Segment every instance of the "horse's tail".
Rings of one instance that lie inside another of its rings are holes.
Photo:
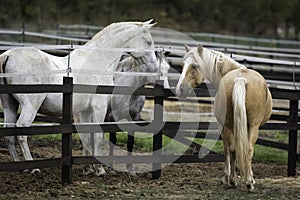
[[[9,56],[5,54],[1,54],[0,57],[0,74],[4,74],[5,72],[5,67],[8,60]],[[0,84],[6,84],[6,81],[4,77],[2,78],[0,78]]]
[[[233,91],[232,94],[233,116],[234,121],[233,124],[234,141],[235,145],[236,155],[237,164],[239,168],[241,173],[244,177],[245,178],[247,174],[248,169],[247,168],[247,164],[249,160],[249,145],[247,121],[246,104],[246,85],[247,81],[246,78],[236,78],[234,81]]]

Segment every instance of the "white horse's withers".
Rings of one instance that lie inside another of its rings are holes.
[[[151,21],[145,22],[123,22],[111,24],[96,35],[82,47],[71,52],[69,56],[63,57],[58,57],[50,55],[35,48],[14,48],[3,53],[0,57],[1,73],[36,73],[33,75],[5,77],[1,79],[1,84],[61,84],[63,76],[60,74],[50,75],[45,75],[45,72],[52,72],[56,70],[65,70],[69,66],[74,70],[95,70],[100,73],[94,75],[86,74],[71,74],[74,79],[74,84],[109,85],[113,85],[113,75],[103,75],[104,72],[110,72],[114,71],[123,53],[122,51],[110,50],[117,48],[126,48],[153,49],[153,40],[149,30],[153,25]],[[8,126],[15,126],[19,127],[31,125],[37,113],[53,116],[61,116],[62,112],[62,94],[49,93],[29,94],[21,94],[2,94],[1,98],[4,114],[4,123]],[[90,122],[99,123],[104,121],[108,103],[110,99],[110,95],[80,94],[73,94],[73,112],[75,122]],[[81,139],[83,143],[83,155],[90,153],[95,156],[101,155],[100,145],[103,138],[103,134],[101,130],[94,134],[95,145],[91,148],[91,141],[90,134],[82,134]],[[27,136],[18,136],[18,140],[26,160],[32,160],[27,141]],[[14,144],[14,137],[8,137],[8,147],[14,162],[19,160]],[[147,59],[148,61],[148,67],[158,68],[154,51],[149,51]],[[95,172],[96,176],[105,173],[103,167],[99,165],[95,169],[89,168],[83,173]],[[20,105],[20,116],[17,120],[17,112]],[[36,169],[31,172],[37,172],[40,170]],[[44,72],[40,76],[38,72]],[[90,152],[92,148],[95,152]]]

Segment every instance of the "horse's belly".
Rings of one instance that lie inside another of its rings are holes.
[[[39,110],[39,113],[49,116],[61,117],[62,115],[62,95],[60,94],[48,94],[45,100],[41,106]]]

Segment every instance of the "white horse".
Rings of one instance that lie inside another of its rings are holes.
[[[121,48],[153,49],[153,40],[149,30],[153,25],[152,20],[145,22],[124,22],[114,23],[108,26],[97,34],[83,46],[74,50],[67,57],[58,57],[50,55],[35,48],[14,48],[3,53],[0,57],[0,67],[1,73],[38,73],[32,75],[8,77],[1,79],[1,84],[61,84],[63,76],[58,74],[52,75],[45,75],[45,72],[67,69],[69,65],[72,69],[81,70],[96,70],[101,72],[95,75],[85,74],[70,74],[73,76],[74,84],[109,85],[113,85],[113,75],[101,75],[106,71],[110,72],[115,71],[118,62],[124,52],[118,51],[113,51],[110,49]],[[62,94],[48,93],[40,93],[38,94],[2,94],[1,98],[4,114],[4,122],[9,126],[15,126],[19,127],[30,126],[38,112],[50,116],[61,116],[62,112]],[[110,95],[80,94],[77,93],[73,95],[73,112],[75,122],[90,122],[99,123],[104,121],[108,103],[110,99]],[[95,156],[101,155],[101,142],[103,138],[103,133],[100,129],[99,132],[94,134],[94,146],[92,147],[90,134],[81,134],[81,138],[83,145],[83,155],[90,153]],[[33,160],[27,142],[27,136],[17,136],[18,140],[24,156],[25,160]],[[14,144],[14,137],[7,137],[9,151],[14,161],[19,161]],[[85,175],[93,172],[97,175],[105,174],[105,171],[101,164],[94,167],[90,166],[84,170]],[[158,68],[154,51],[150,51],[147,55],[148,67]],[[17,120],[17,112],[20,105],[20,115]],[[31,173],[39,172],[39,169],[34,169]],[[37,74],[43,71],[42,75]],[[92,148],[94,152],[90,152]]]
[[[159,71],[163,75],[169,72],[170,66],[166,59],[166,55],[170,52],[156,52],[158,67],[159,65],[159,69],[155,69],[155,71],[151,68],[147,67],[147,61],[141,51],[139,54],[131,53],[129,57],[127,56],[122,59],[119,64],[116,71],[121,72],[128,72],[129,75],[120,75],[118,74],[114,76],[114,81],[115,85],[124,86],[140,87],[147,84],[153,84],[156,79],[156,76],[142,75],[145,73],[156,73]],[[145,100],[145,96],[127,95],[114,95],[111,99],[105,121],[115,122],[124,119],[131,121],[140,121],[141,119],[140,114],[144,106]],[[128,131],[127,152],[128,156],[132,155],[133,146],[134,142],[134,131]],[[116,145],[116,133],[111,131],[110,136],[110,150],[109,154],[113,156],[114,145]],[[162,75],[161,79],[164,80],[164,87],[169,89],[168,77]],[[130,174],[134,175],[135,173],[134,169],[132,168],[132,164],[127,164],[127,169]],[[143,74],[139,76],[129,74],[130,72],[137,73],[137,72]],[[110,164],[111,171],[113,169],[112,163]]]

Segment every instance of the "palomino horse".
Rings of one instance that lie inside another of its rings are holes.
[[[248,191],[253,191],[255,182],[253,176],[251,164],[254,149],[254,145],[258,137],[259,127],[266,123],[271,114],[272,108],[272,98],[264,78],[258,73],[243,66],[220,52],[207,49],[200,46],[192,48],[186,46],[187,53],[184,57],[183,66],[183,70],[176,88],[176,92],[179,97],[186,97],[190,91],[203,81],[206,77],[213,85],[217,87],[217,91],[215,99],[215,115],[222,129],[222,137],[224,146],[225,166],[225,174],[221,181],[231,187],[236,186],[236,178],[235,165],[236,161],[241,173],[245,180]]]
[[[58,57],[50,55],[35,48],[14,48],[3,53],[0,57],[1,73],[13,74],[20,74],[15,76],[10,76],[1,79],[1,84],[61,84],[63,77],[61,74],[52,74],[57,70],[61,71],[71,67],[73,71],[77,70],[88,71],[97,71],[97,74],[83,73],[70,73],[74,80],[74,84],[107,85],[113,85],[113,75],[103,75],[104,72],[114,72],[122,55],[124,50],[115,48],[125,48],[146,49],[150,50],[146,56],[147,63],[147,67],[153,68],[153,71],[158,68],[154,51],[153,39],[150,33],[150,29],[153,25],[151,20],[146,22],[124,22],[114,23],[108,26],[97,34],[83,46],[74,50],[67,57]],[[4,122],[9,126],[30,126],[38,112],[50,116],[61,116],[62,112],[62,94],[50,93],[41,93],[39,94],[1,94],[1,100],[4,111]],[[104,121],[108,103],[111,95],[80,94],[76,92],[73,96],[73,113],[75,122],[88,123],[99,123]],[[83,155],[91,154],[95,156],[101,155],[101,145],[103,137],[103,133],[100,128],[99,132],[93,134],[93,138],[88,134],[79,134],[83,144]],[[27,136],[18,136],[18,140],[20,144],[23,154],[26,160],[33,160],[27,142]],[[93,165],[84,169],[85,175],[93,172],[97,175],[105,174],[105,171],[101,165]],[[14,161],[19,161],[14,144],[14,137],[7,137],[9,151]],[[17,112],[20,105],[20,115],[17,120]],[[39,169],[35,169],[31,172],[39,172]],[[22,74],[27,74],[26,76],[19,75]],[[45,75],[48,71],[50,73]]]
[[[151,68],[147,67],[147,63],[143,56],[141,52],[138,54],[134,53],[130,53],[131,56],[124,56],[120,62],[117,67],[117,72],[126,72],[127,75],[122,75],[118,74],[114,75],[114,81],[115,85],[124,86],[140,87],[147,84],[153,84],[156,78],[152,74],[151,76],[143,75],[144,73],[156,73],[159,71],[151,71]],[[118,121],[124,119],[131,121],[141,121],[141,112],[145,102],[145,96],[127,95],[114,95],[111,99],[105,121],[109,121],[111,122]],[[157,62],[159,66],[160,72],[162,75],[168,73],[170,66],[166,59],[166,55],[170,52],[156,52]],[[128,156],[132,155],[133,146],[134,142],[134,131],[128,132],[127,148],[127,152]],[[116,145],[116,133],[111,131],[110,136],[110,150],[109,154],[113,156],[114,145]],[[132,167],[132,164],[127,164],[127,171],[134,176],[135,172]],[[169,89],[168,77],[163,76],[161,77],[164,81],[164,87]],[[141,73],[142,75],[130,75],[130,73]],[[111,163],[110,168],[113,172],[113,167]]]

